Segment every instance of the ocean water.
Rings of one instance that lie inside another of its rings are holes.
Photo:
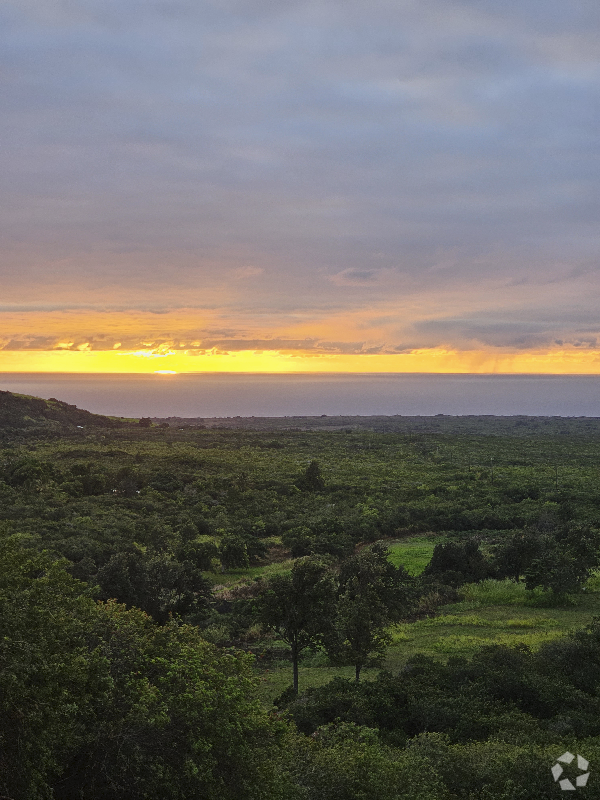
[[[54,397],[97,413],[125,416],[231,417],[235,416],[400,415],[469,414],[566,416],[600,416],[600,376],[420,374],[331,374],[260,375],[254,374],[99,375],[0,373],[0,389],[47,398]]]

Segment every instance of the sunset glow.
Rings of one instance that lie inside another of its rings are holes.
[[[598,225],[597,20],[574,6],[553,0],[545,5],[454,2],[352,4],[352,14],[337,2],[281,4],[152,4],[80,2],[52,4],[6,0],[0,27],[0,71],[7,100],[3,113],[3,234],[0,246],[0,372],[92,373],[251,372],[264,373],[383,372],[600,374]]]
[[[600,350],[547,352],[537,351],[518,354],[477,351],[462,352],[439,349],[429,349],[405,354],[383,355],[348,355],[269,351],[258,352],[240,350],[234,353],[203,353],[173,352],[155,353],[151,351],[121,352],[107,351],[34,351],[15,353],[0,352],[0,372],[112,373],[129,374],[228,373],[417,373],[530,374],[598,374],[600,370]]]

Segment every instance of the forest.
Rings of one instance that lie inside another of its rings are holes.
[[[0,392],[0,796],[14,800],[255,800],[544,800],[570,788],[600,798],[600,564],[600,419],[518,417],[380,417],[195,420],[101,417],[62,402]]]

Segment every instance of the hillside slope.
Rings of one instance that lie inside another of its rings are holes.
[[[73,405],[52,398],[48,400],[26,395],[16,394],[6,391],[0,391],[0,431],[15,430],[58,431],[62,429],[72,430],[77,428],[96,427],[111,428],[120,427],[123,423],[117,420],[80,409]]]

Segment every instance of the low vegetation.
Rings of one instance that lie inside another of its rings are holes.
[[[557,794],[549,767],[567,749],[592,761],[600,755],[600,548],[599,494],[600,428],[594,420],[403,418],[289,420],[269,426],[266,422],[111,420],[59,402],[0,393],[0,707],[0,794],[15,800],[86,800],[219,798],[294,799],[544,800]],[[592,797],[599,784],[592,771],[586,790]]]

